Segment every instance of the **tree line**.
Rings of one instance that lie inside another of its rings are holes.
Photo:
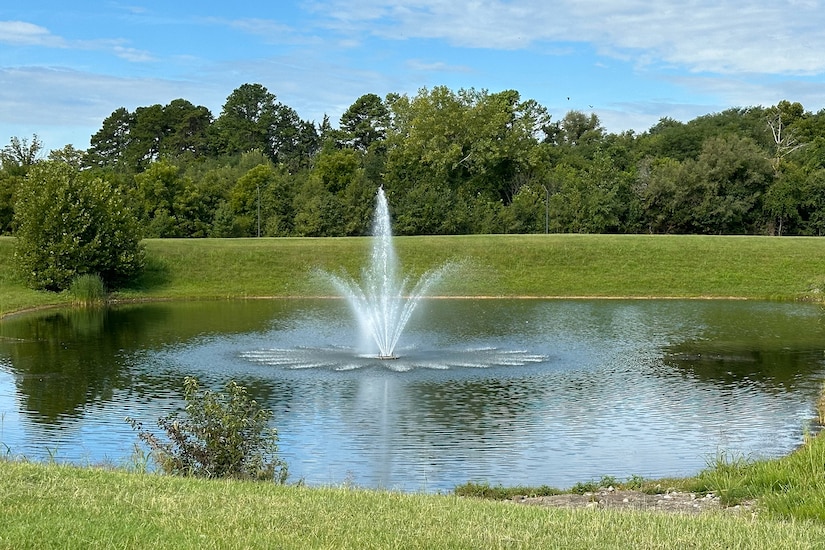
[[[16,199],[29,196],[24,183],[35,165],[57,162],[76,172],[81,181],[101,182],[115,190],[135,216],[145,237],[341,236],[368,233],[375,191],[383,185],[392,206],[396,234],[542,233],[547,232],[606,233],[820,235],[825,231],[825,111],[807,112],[800,103],[782,101],[775,105],[731,109],[682,122],[665,117],[645,132],[607,133],[596,114],[572,110],[556,121],[544,106],[511,90],[493,93],[483,90],[440,87],[420,90],[417,94],[362,95],[344,112],[335,128],[326,116],[320,123],[305,120],[260,84],[243,84],[229,95],[218,116],[184,99],[129,110],[120,107],[104,120],[85,151],[68,146],[50,151],[44,159],[40,139],[14,139],[0,151],[0,233],[16,231]]]

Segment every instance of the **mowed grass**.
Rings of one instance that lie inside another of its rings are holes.
[[[441,495],[408,494],[340,488],[312,488],[249,482],[189,479],[89,468],[0,461],[0,548],[38,548],[277,548],[282,549],[495,548],[648,548],[814,548],[825,540],[825,525],[805,522],[759,520],[733,514],[711,514],[696,516],[598,510],[559,510]]]
[[[795,299],[816,293],[825,282],[825,239],[709,236],[575,235],[478,235],[435,237],[396,237],[398,257],[404,272],[415,276],[449,261],[457,267],[434,293],[453,296],[614,297],[726,297]],[[331,292],[324,279],[313,275],[317,270],[346,271],[357,277],[370,254],[370,238],[291,239],[199,240],[146,240],[150,269],[134,290],[148,296],[205,296],[212,297],[319,295]]]
[[[432,293],[446,296],[525,297],[646,297],[788,299],[817,299],[825,285],[825,239],[786,237],[600,235],[477,235],[469,236],[428,236],[395,238],[402,271],[414,278],[449,261],[456,266]],[[329,295],[334,291],[318,271],[347,272],[357,278],[370,253],[370,238],[167,239],[145,241],[148,265],[143,275],[128,288],[117,291],[115,299],[198,299]],[[13,270],[13,238],[0,238],[0,313],[48,304],[70,303],[69,295],[29,291]]]
[[[475,236],[417,237],[396,237],[396,248],[403,271],[415,277],[448,261],[457,266],[433,293],[451,296],[530,297],[726,297],[795,299],[815,295],[825,283],[825,239],[707,236],[570,235],[483,235]],[[315,274],[318,270],[347,272],[357,277],[370,254],[370,238],[195,240],[146,240],[149,269],[143,279],[123,296],[202,297],[285,296],[325,295],[332,292],[327,282]]]

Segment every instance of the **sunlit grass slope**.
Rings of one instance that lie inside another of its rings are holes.
[[[706,236],[538,235],[403,237],[396,240],[399,259],[405,271],[417,275],[448,260],[459,265],[434,293],[461,296],[731,297],[795,299],[816,294],[825,281],[825,239]],[[120,294],[125,297],[218,297],[324,295],[332,291],[322,278],[313,275],[317,269],[332,271],[345,270],[356,276],[369,255],[369,238],[198,240],[147,240],[148,270],[135,287]]]
[[[433,237],[397,237],[398,256],[404,271],[414,276],[445,262],[454,262],[458,267],[433,293],[459,296],[598,297],[727,297],[783,299],[817,298],[825,282],[825,239],[716,236],[575,235],[478,235]],[[146,240],[147,270],[131,287],[118,292],[116,296],[123,299],[192,298],[220,298],[325,295],[333,292],[317,270],[346,271],[356,277],[369,255],[370,238],[284,238],[262,239]],[[0,238],[0,313],[46,304],[68,303],[68,296],[27,290],[13,269],[13,238]]]

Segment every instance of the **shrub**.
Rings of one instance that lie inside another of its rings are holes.
[[[127,281],[142,269],[144,258],[137,219],[127,207],[122,194],[101,178],[92,178],[66,163],[55,161],[46,161],[34,165],[20,187],[15,207],[14,223],[18,240],[15,255],[18,269],[32,288],[57,291],[66,289],[77,275],[97,273],[108,287],[115,287]]]
[[[138,433],[138,437],[150,448],[153,458],[165,473],[184,476],[270,480],[284,484],[288,474],[287,465],[277,457],[277,431],[268,425],[273,411],[260,407],[256,401],[250,399],[245,388],[232,381],[227,384],[224,391],[216,393],[206,389],[202,391],[196,378],[188,377],[184,380],[185,417],[177,411],[159,419],[157,424],[167,433],[167,442],[142,429],[141,423],[131,418],[126,419]]]

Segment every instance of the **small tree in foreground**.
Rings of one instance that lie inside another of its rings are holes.
[[[277,457],[277,430],[267,425],[273,414],[271,410],[260,407],[256,401],[250,399],[245,388],[232,381],[227,384],[224,391],[216,393],[207,389],[201,390],[197,379],[188,376],[184,382],[185,416],[179,410],[159,419],[158,424],[166,433],[168,440],[164,441],[142,428],[141,423],[131,418],[126,419],[138,433],[138,437],[150,448],[153,457],[164,472],[176,475],[212,478],[229,478],[267,480],[285,483],[288,473],[287,465]]]
[[[66,289],[78,275],[98,274],[108,287],[117,286],[127,281],[142,269],[144,258],[137,219],[126,205],[122,194],[101,178],[90,178],[74,167],[60,161],[48,161],[34,164],[18,190],[14,219],[17,239],[16,258],[18,269],[32,288],[58,291]]]

